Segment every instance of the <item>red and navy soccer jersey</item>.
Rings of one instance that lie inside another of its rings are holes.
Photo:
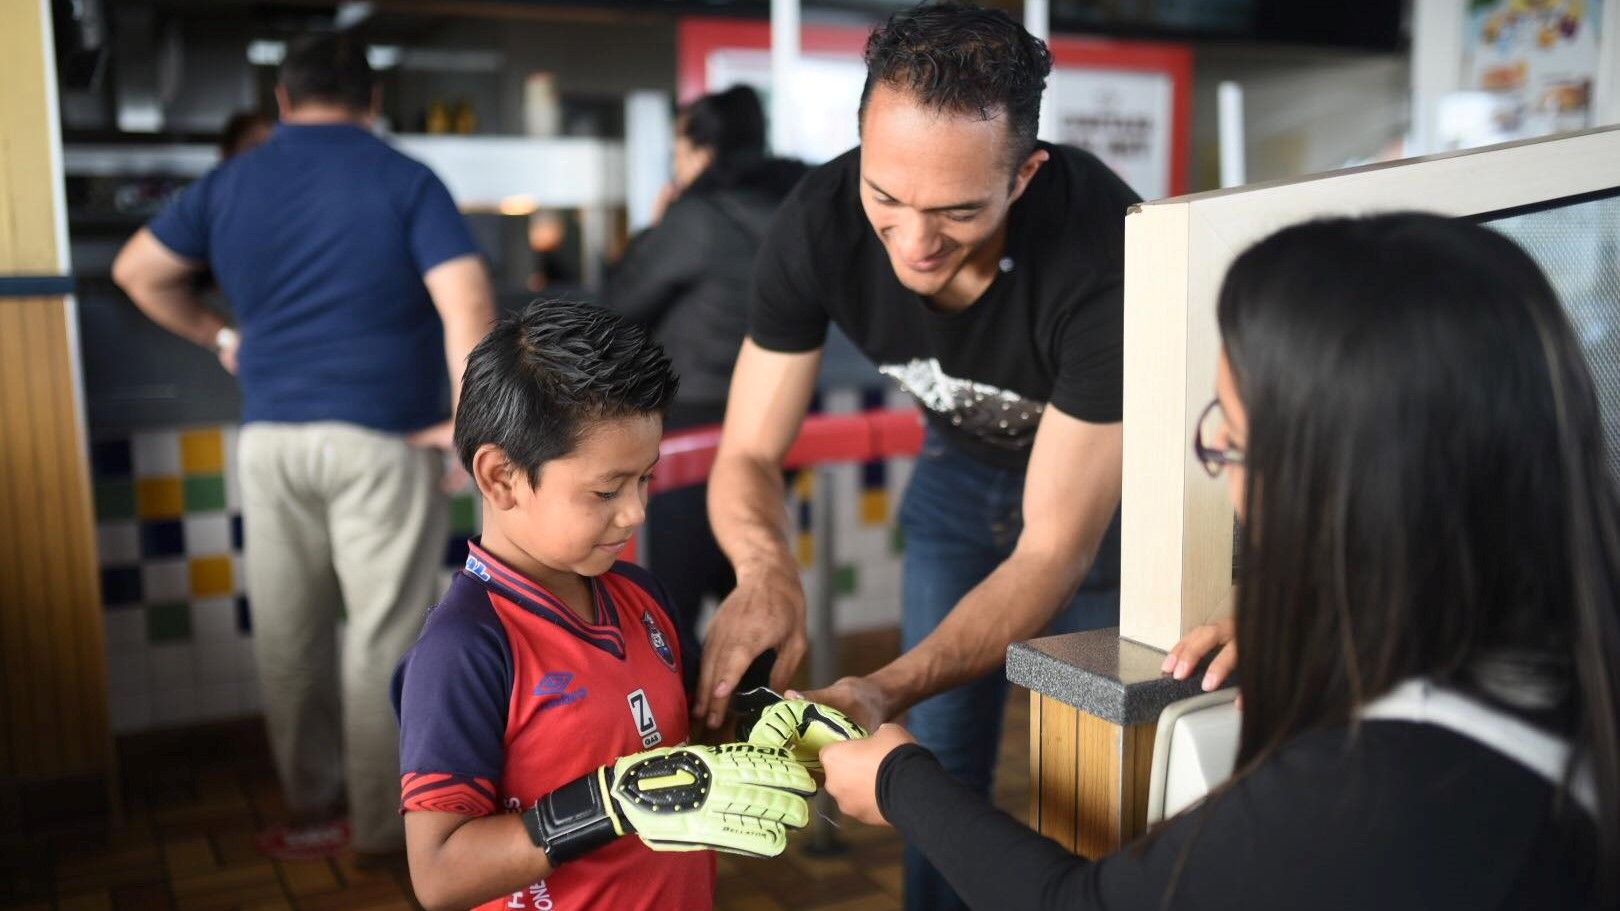
[[[430,612],[420,639],[404,659],[394,677],[393,700],[400,721],[403,809],[451,812],[471,817],[525,809],[542,796],[622,756],[654,747],[678,745],[688,737],[688,713],[672,616],[656,580],[642,568],[622,562],[592,582],[598,623],[586,623],[557,597],[489,556],[474,542],[466,564],[439,605]],[[576,911],[580,909],[707,909],[712,906],[715,864],[712,852],[656,853],[631,835],[559,866],[546,880],[479,906],[482,911]]]

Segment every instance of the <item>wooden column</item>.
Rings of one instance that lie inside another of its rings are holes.
[[[0,824],[17,821],[46,782],[111,782],[112,752],[108,715],[101,598],[86,453],[76,375],[72,299],[59,293],[25,297],[0,296]],[[26,276],[62,276],[68,268],[59,225],[62,185],[48,3],[38,0],[0,2],[0,58],[7,61],[6,77],[0,81],[0,280]]]
[[[1031,827],[1082,856],[1093,859],[1111,853],[1144,832],[1155,727],[1151,724],[1121,726],[1101,719],[1055,699],[1032,691],[1030,695]]]

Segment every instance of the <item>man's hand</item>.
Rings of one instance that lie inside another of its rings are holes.
[[[778,653],[770,677],[771,689],[784,690],[808,649],[803,591],[795,567],[771,569],[754,578],[739,577],[738,587],[721,603],[707,632],[693,715],[712,729],[724,722],[732,693],[751,663],[766,650],[774,647]]]
[[[1212,691],[1220,687],[1236,666],[1238,657],[1235,639],[1235,625],[1233,619],[1229,617],[1189,630],[1169,652],[1161,667],[1161,672],[1170,674],[1177,680],[1187,679],[1209,652],[1219,649],[1205,672],[1200,687],[1205,691]]]
[[[235,329],[222,329],[215,335],[216,343],[215,352],[219,362],[226,371],[233,376],[237,375],[238,369],[238,354],[240,347],[240,335]]]
[[[869,677],[844,677],[827,687],[800,695],[791,691],[787,694],[790,699],[801,698],[833,707],[840,710],[858,725],[868,731],[875,730],[897,711],[892,697],[878,684]]]
[[[915,739],[902,726],[885,723],[867,738],[827,745],[822,751],[821,759],[826,775],[824,788],[834,799],[844,814],[873,825],[888,825],[879,809],[876,793],[878,771],[883,761],[893,750],[906,743],[914,743]]]

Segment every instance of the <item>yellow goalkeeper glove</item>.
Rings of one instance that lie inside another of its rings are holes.
[[[717,850],[753,856],[778,856],[786,846],[786,827],[801,828],[809,821],[805,798],[817,789],[807,772],[784,751],[743,742],[713,746],[687,746],[655,749],[626,756],[548,794],[522,814],[531,838],[555,865],[588,852],[626,834],[636,833],[648,846],[661,851]]]
[[[738,695],[745,707],[743,717],[738,727],[738,736],[755,745],[788,750],[797,761],[808,769],[820,772],[822,768],[819,758],[821,748],[832,743],[867,737],[864,729],[842,712],[829,706],[802,699],[784,699],[764,687]]]

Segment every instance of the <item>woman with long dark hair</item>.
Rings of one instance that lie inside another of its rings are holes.
[[[1215,403],[1194,444],[1210,472],[1224,472],[1243,526],[1234,631],[1242,652],[1242,730],[1235,776],[1208,798],[1119,853],[1091,862],[1078,859],[961,788],[897,726],[822,751],[829,790],[852,816],[891,823],[933,860],[974,908],[1579,908],[1620,906],[1620,499],[1605,468],[1597,399],[1582,353],[1543,274],[1513,242],[1483,227],[1427,214],[1317,221],[1280,231],[1238,257],[1217,304],[1222,347]]]
[[[776,208],[806,171],[804,163],[767,155],[766,119],[757,93],[744,85],[700,97],[682,109],[676,118],[672,178],[659,202],[655,224],[635,237],[604,283],[603,303],[625,316],[651,329],[670,357],[681,386],[665,423],[668,432],[722,421],[733,368],[746,331],[748,299],[754,259]],[[736,585],[732,569],[712,535],[706,505],[706,484],[667,492],[651,499],[645,536],[651,569],[665,586],[680,616],[683,636],[690,639],[704,596],[723,597]],[[694,683],[697,662],[689,663]]]

